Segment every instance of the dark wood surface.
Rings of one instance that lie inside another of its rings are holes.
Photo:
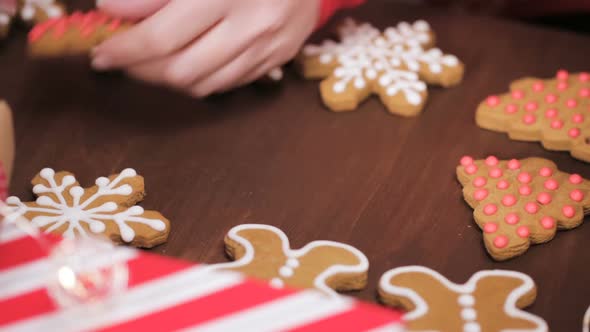
[[[539,144],[509,141],[505,135],[479,129],[474,122],[474,108],[486,95],[505,91],[510,81],[525,75],[552,76],[557,69],[588,70],[589,37],[490,18],[457,15],[422,7],[408,7],[388,1],[373,0],[353,14],[382,28],[402,20],[427,19],[438,33],[439,47],[460,57],[467,65],[463,85],[448,90],[433,87],[425,113],[411,120],[389,115],[375,98],[365,103],[355,113],[337,114],[326,111],[320,102],[317,83],[301,80],[291,68],[280,87],[251,87],[200,102],[162,89],[142,85],[117,74],[101,75],[91,72],[85,59],[33,62],[24,57],[24,30],[18,31],[0,47],[0,97],[7,99],[15,110],[17,157],[11,192],[23,198],[31,198],[29,179],[45,166],[73,171],[87,185],[97,177],[133,167],[146,177],[148,196],[142,206],[159,210],[174,223],[168,243],[152,250],[161,254],[207,263],[224,262],[223,238],[230,226],[250,222],[273,224],[285,230],[295,248],[318,238],[339,241],[356,246],[370,258],[371,266],[368,289],[352,295],[373,302],[378,279],[387,269],[414,263],[434,268],[456,282],[462,282],[479,269],[512,269],[529,274],[538,283],[538,298],[530,311],[546,319],[554,331],[580,331],[583,313],[590,303],[590,225],[586,223],[573,231],[561,232],[550,243],[533,247],[524,256],[502,263],[493,262],[484,250],[481,233],[472,220],[472,211],[464,201],[453,171],[460,157],[466,153],[480,158],[492,153],[502,158],[545,157],[554,160],[562,170],[579,173],[590,179],[590,165],[574,160],[566,153],[544,151]]]

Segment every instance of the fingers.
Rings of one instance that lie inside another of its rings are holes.
[[[119,0],[97,0],[96,2],[97,8],[113,16],[118,17],[132,19],[137,19],[146,17],[152,15],[171,0],[127,0],[123,1]]]
[[[100,45],[93,50],[93,67],[98,70],[114,69],[131,66],[149,59],[159,58],[178,50],[190,43],[197,37],[217,23],[224,16],[225,2],[209,1],[172,0],[156,13],[127,31],[117,34]],[[208,13],[200,16],[196,21],[194,13]]]

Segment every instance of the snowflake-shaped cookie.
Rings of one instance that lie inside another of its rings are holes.
[[[68,238],[79,236],[87,236],[91,233],[104,235],[115,242],[121,242],[135,246],[148,248],[166,242],[170,229],[170,222],[157,211],[146,211],[135,204],[143,199],[145,195],[143,177],[139,176],[134,169],[125,169],[120,174],[97,178],[95,186],[85,189],[80,187],[73,174],[66,172],[60,172],[56,173],[53,169],[45,168],[33,180],[33,192],[39,197],[33,202],[22,202],[18,197],[9,197],[6,202],[16,210],[12,217],[22,215],[46,233],[56,233]]]
[[[390,27],[381,32],[369,24],[358,24],[349,18],[339,29],[340,42],[326,41],[319,45],[306,45],[299,58],[305,77],[310,79],[325,78],[320,87],[322,98],[325,104],[334,111],[347,111],[354,110],[360,102],[373,93],[378,95],[391,113],[407,116],[417,115],[422,109],[427,98],[427,83],[441,85],[447,87],[457,84],[462,80],[464,66],[455,56],[442,53],[438,48],[433,48],[435,36],[426,21],[417,21],[412,24],[401,22],[396,28]]]

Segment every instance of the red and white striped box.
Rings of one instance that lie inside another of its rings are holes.
[[[123,292],[114,296],[87,304],[72,306],[59,306],[52,298],[47,286],[52,267],[51,261],[38,242],[11,225],[5,225],[0,231],[0,330],[5,331],[254,331],[387,331],[394,332],[403,331],[400,314],[394,311],[343,297],[332,298],[315,291],[301,291],[273,288],[262,282],[248,279],[238,274],[215,272],[203,265],[197,265],[174,259],[167,258],[124,247],[118,247],[105,259],[96,258],[96,262],[92,262],[96,267],[105,266],[116,261],[126,262],[129,270],[128,288]],[[48,238],[51,244],[59,243],[60,239]]]

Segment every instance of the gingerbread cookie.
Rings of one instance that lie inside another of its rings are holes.
[[[66,13],[65,5],[59,1],[53,0],[18,0],[20,9],[19,10],[19,16],[24,22],[31,25],[41,23],[47,20],[64,16]]]
[[[1,100],[0,101],[0,163],[3,165],[7,183],[8,183],[11,177],[14,158],[15,151],[14,132],[12,116],[12,112],[8,104]]]
[[[425,21],[417,21],[411,25],[403,21],[395,28],[391,27],[382,32],[367,23],[359,24],[348,18],[338,31],[340,42],[326,41],[320,45],[306,45],[299,57],[304,77],[311,79],[324,79],[320,85],[321,96],[327,107],[334,111],[350,111],[356,109],[359,103],[372,94],[377,94],[390,112],[404,116],[413,116],[422,111],[427,98],[427,90],[426,83],[448,87],[458,84],[463,77],[464,66],[455,56],[444,54],[437,48],[433,48],[435,39],[434,33]]]
[[[3,165],[1,161],[0,164],[0,202],[2,202],[6,200],[8,193],[8,177],[5,170]]]
[[[11,16],[7,13],[0,11],[0,40],[6,38],[10,30],[11,25],[12,21],[12,16]]]
[[[70,55],[89,53],[91,49],[113,35],[130,27],[133,23],[118,19],[112,18],[103,13],[96,11],[91,11],[87,13],[76,12],[69,16],[55,19],[51,19],[35,26],[29,33],[29,52],[32,56],[39,57]]]
[[[478,106],[476,117],[476,124],[482,128],[507,133],[511,139],[526,141],[540,141],[547,150],[568,151],[576,158],[590,162],[590,115],[588,111],[590,104],[590,73],[571,74],[564,70],[560,70],[554,79],[524,78],[510,84],[510,93],[490,96]]]
[[[540,318],[519,309],[532,305],[536,297],[536,285],[530,277],[519,272],[500,270],[487,270],[478,272],[472,276],[468,282],[462,285],[454,284],[436,271],[420,266],[409,266],[392,269],[381,276],[378,293],[381,301],[388,306],[399,307],[409,311],[404,316],[409,331],[466,332],[494,331],[531,332],[549,331],[546,322]]]
[[[228,255],[234,262],[218,264],[211,266],[216,269],[231,270],[243,273],[251,277],[269,281],[272,286],[276,287],[315,288],[329,295],[336,295],[335,291],[342,291],[359,290],[366,286],[369,263],[365,255],[354,247],[341,243],[329,241],[313,241],[302,248],[295,250],[291,249],[287,236],[280,230],[273,226],[253,224],[246,224],[233,227],[225,237],[225,248]]]
[[[97,178],[95,186],[85,189],[80,187],[73,174],[66,172],[60,172],[56,173],[53,169],[45,168],[32,180],[33,192],[39,197],[33,202],[22,202],[18,197],[9,197],[6,202],[9,206],[14,208],[17,215],[22,215],[46,233],[56,233],[68,238],[93,234],[101,234],[115,242],[128,244],[139,247],[150,248],[166,241],[170,230],[170,222],[157,211],[146,211],[135,204],[142,200],[145,195],[144,184],[144,179],[132,169],[125,169],[120,174]]]
[[[570,174],[559,171],[554,163],[548,160],[539,158],[530,158],[519,160],[500,161],[495,156],[490,156],[484,160],[475,160],[467,156],[462,158],[456,170],[457,176],[463,187],[463,194],[466,201],[474,210],[474,219],[483,232],[485,248],[495,260],[505,260],[524,253],[531,244],[547,242],[554,237],[557,229],[570,229],[580,225],[585,215],[590,213],[590,181],[583,179],[579,174]]]

